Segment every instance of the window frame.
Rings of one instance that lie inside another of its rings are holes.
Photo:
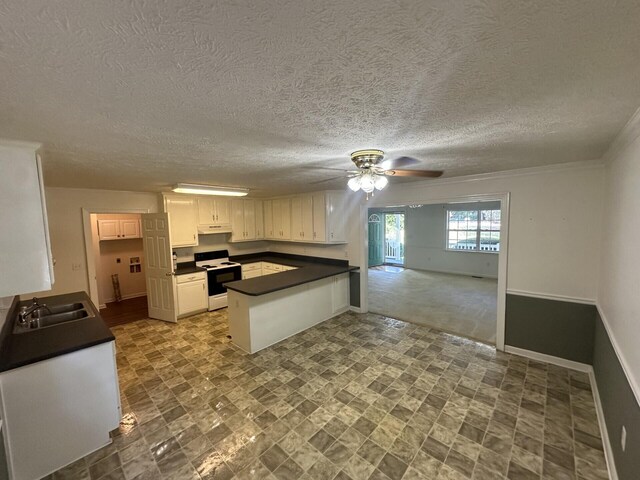
[[[502,217],[500,220],[500,229],[496,230],[490,230],[482,229],[481,212],[488,211],[490,212],[497,211],[502,215],[501,208],[479,208],[451,209],[447,208],[445,211],[445,251],[454,252],[480,253],[495,254],[500,254],[500,243],[502,235]],[[449,212],[458,212],[460,211],[469,212],[476,212],[478,217],[476,229],[470,229],[466,230],[454,229],[449,229]],[[462,232],[476,232],[476,248],[472,249],[458,249],[449,247],[449,231]],[[500,241],[499,241],[497,250],[480,250],[481,240],[481,236],[483,232],[498,232]]]

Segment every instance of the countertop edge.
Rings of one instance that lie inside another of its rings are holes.
[[[226,290],[232,290],[238,293],[254,297],[265,295],[290,288],[326,278],[361,269],[357,266],[350,266],[342,267],[331,265],[327,266],[340,270],[336,271],[327,272],[315,275],[311,278],[306,279],[288,284],[284,286],[280,286],[265,290],[263,290],[258,293],[254,293],[248,292],[233,286],[230,284],[225,284]]]

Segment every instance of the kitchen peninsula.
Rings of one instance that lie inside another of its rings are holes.
[[[349,296],[349,272],[360,268],[347,265],[347,261],[295,255],[266,253],[232,257],[232,260],[243,265],[243,280],[226,283],[229,305],[228,309],[229,329],[233,344],[250,353],[254,353],[348,310],[350,305]],[[249,279],[244,272],[254,272],[256,268],[261,269],[264,273]],[[266,274],[273,272],[278,273],[274,275]]]

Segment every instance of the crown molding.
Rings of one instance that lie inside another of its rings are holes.
[[[601,159],[589,160],[548,165],[507,170],[462,176],[441,178],[421,181],[408,184],[402,184],[402,188],[423,188],[426,184],[430,186],[474,182],[513,177],[533,175],[538,175],[546,173],[555,173],[563,171],[572,171],[596,169],[603,169],[606,163]]]
[[[604,163],[610,163],[613,159],[617,157],[620,152],[626,149],[626,148],[640,137],[640,108],[638,108],[631,117],[613,141],[603,156]]]

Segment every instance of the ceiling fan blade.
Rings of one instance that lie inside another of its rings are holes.
[[[393,159],[385,160],[378,165],[381,168],[385,170],[402,168],[407,167],[421,163],[421,161],[417,159],[410,157],[403,156]]]
[[[314,184],[318,184],[327,182],[334,181],[340,179],[345,179],[345,176],[339,176],[337,177],[332,177],[327,179],[311,182],[309,182],[310,185]]]
[[[443,173],[443,171],[429,170],[406,170],[397,169],[393,170],[388,170],[383,173],[388,176],[417,177],[424,177],[435,178],[440,177]]]

